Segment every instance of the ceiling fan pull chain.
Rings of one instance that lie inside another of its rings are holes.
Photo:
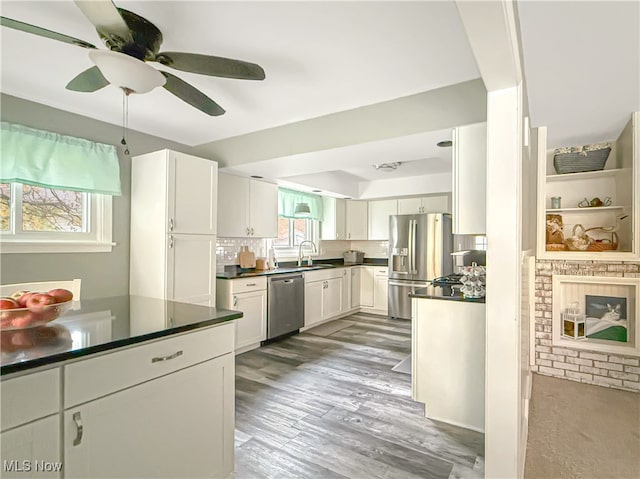
[[[123,136],[121,142],[122,145],[125,146],[124,154],[128,156],[130,153],[127,143],[126,136],[128,125],[128,94],[127,90],[123,88],[123,117],[122,121],[123,127]]]

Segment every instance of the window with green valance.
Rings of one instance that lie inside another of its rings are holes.
[[[309,193],[292,190],[284,188],[279,188],[278,195],[278,213],[279,217],[288,218],[302,218],[323,221],[323,202],[321,196]],[[309,207],[309,212],[304,214],[296,214],[296,205],[300,211],[300,205],[306,205]]]
[[[121,189],[118,157],[114,146],[47,131],[39,130],[2,121],[1,131],[0,183],[18,183],[56,189],[78,191],[116,196],[121,195]]]

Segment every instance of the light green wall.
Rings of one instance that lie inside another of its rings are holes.
[[[130,159],[122,154],[122,149],[119,143],[123,133],[120,127],[39,104],[3,94],[0,98],[1,104],[1,120],[26,125],[31,127],[84,138],[103,143],[113,144],[118,147],[123,195],[119,197],[114,197],[113,208],[113,241],[117,243],[111,253],[8,254],[0,254],[0,283],[7,284],[25,282],[82,278],[82,298],[128,294],[129,282],[129,232],[130,210]],[[193,150],[189,147],[145,134],[130,132],[128,136],[129,148],[133,156],[165,148],[193,154]]]

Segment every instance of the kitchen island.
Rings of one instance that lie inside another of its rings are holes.
[[[485,328],[485,298],[466,298],[456,289],[449,286],[430,286],[416,290],[411,296],[412,300],[412,385],[413,399],[425,404],[425,417],[478,431],[484,432]]]
[[[1,445],[4,477],[26,477],[25,472],[36,473],[36,477],[227,477],[233,470],[234,410],[234,320],[243,316],[240,312],[136,296],[79,300],[65,315],[46,326],[29,330],[2,332],[2,353],[1,360],[2,388]]]

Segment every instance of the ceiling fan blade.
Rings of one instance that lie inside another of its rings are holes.
[[[156,56],[156,60],[162,64],[182,71],[227,78],[254,80],[263,80],[265,77],[265,72],[259,65],[238,60],[213,56],[189,53],[177,52],[161,52]]]
[[[81,92],[94,92],[110,84],[102,74],[98,67],[94,66],[79,74],[66,85],[66,89]]]
[[[74,0],[77,6],[87,18],[96,28],[99,33],[107,37],[117,37],[125,42],[130,41],[132,37],[131,30],[120,14],[117,8],[111,0]]]
[[[167,72],[161,71],[162,75],[166,77],[166,82],[163,87],[175,95],[182,100],[207,114],[211,116],[218,116],[224,114],[225,110],[199,90],[175,76]]]
[[[96,47],[89,43],[79,39],[39,27],[15,20],[5,17],[0,17],[0,24],[4,26],[25,32],[37,35],[67,43],[90,49],[95,49]]]

